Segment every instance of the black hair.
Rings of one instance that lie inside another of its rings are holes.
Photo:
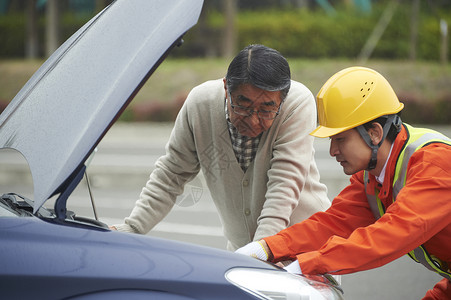
[[[246,47],[238,53],[229,65],[226,77],[226,83],[230,93],[234,91],[240,86],[244,84],[250,84],[258,88],[268,91],[281,91],[281,100],[284,100],[289,90],[291,82],[291,75],[289,65],[287,61],[278,51],[263,45],[255,44]]]

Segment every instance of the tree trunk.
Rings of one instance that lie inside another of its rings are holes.
[[[236,51],[237,45],[237,38],[235,22],[236,17],[237,13],[237,0],[229,0],[222,2],[224,3],[225,19],[225,26],[224,31],[225,31],[223,43],[223,56],[226,58],[230,58],[234,56]]]
[[[448,62],[448,37],[449,35],[448,30],[448,26],[447,22],[443,19],[441,19],[440,22],[441,41],[440,50],[440,62],[445,66]]]
[[[420,5],[420,1],[418,0],[413,0],[412,3],[411,13],[410,32],[410,45],[409,58],[411,61],[415,61],[417,57],[417,53],[418,31],[419,15]]]
[[[49,56],[58,48],[60,44],[59,39],[60,41],[60,16],[59,5],[58,0],[47,0],[46,11],[46,55]]]
[[[26,47],[25,52],[26,58],[30,59],[34,59],[38,57],[39,53],[38,32],[37,17],[36,4],[36,0],[28,0],[26,3]]]

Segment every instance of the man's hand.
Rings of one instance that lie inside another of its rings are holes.
[[[270,251],[269,248],[264,240],[260,240],[262,241],[252,242],[242,247],[235,251],[237,253],[250,256],[266,261],[269,259],[270,255],[269,256]]]

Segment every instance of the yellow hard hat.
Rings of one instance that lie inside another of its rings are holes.
[[[323,86],[320,90],[317,96],[317,105],[319,126],[310,134],[317,137],[329,137],[339,133],[366,123],[379,117],[384,115],[395,114],[403,109],[404,104],[400,103],[393,89],[386,79],[380,74],[372,69],[361,67],[351,67],[340,71],[332,76]]]

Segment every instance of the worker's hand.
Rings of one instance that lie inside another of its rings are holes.
[[[237,253],[246,255],[251,256],[257,258],[261,260],[267,261],[269,257],[267,251],[263,245],[262,242],[258,241],[256,242],[252,242],[242,247],[235,251]]]
[[[285,267],[283,268],[288,272],[294,274],[302,274],[302,272],[298,261],[296,260],[292,262],[292,263]]]
[[[108,229],[112,230],[117,231],[117,228],[114,226],[112,225],[108,227],[110,228]]]

